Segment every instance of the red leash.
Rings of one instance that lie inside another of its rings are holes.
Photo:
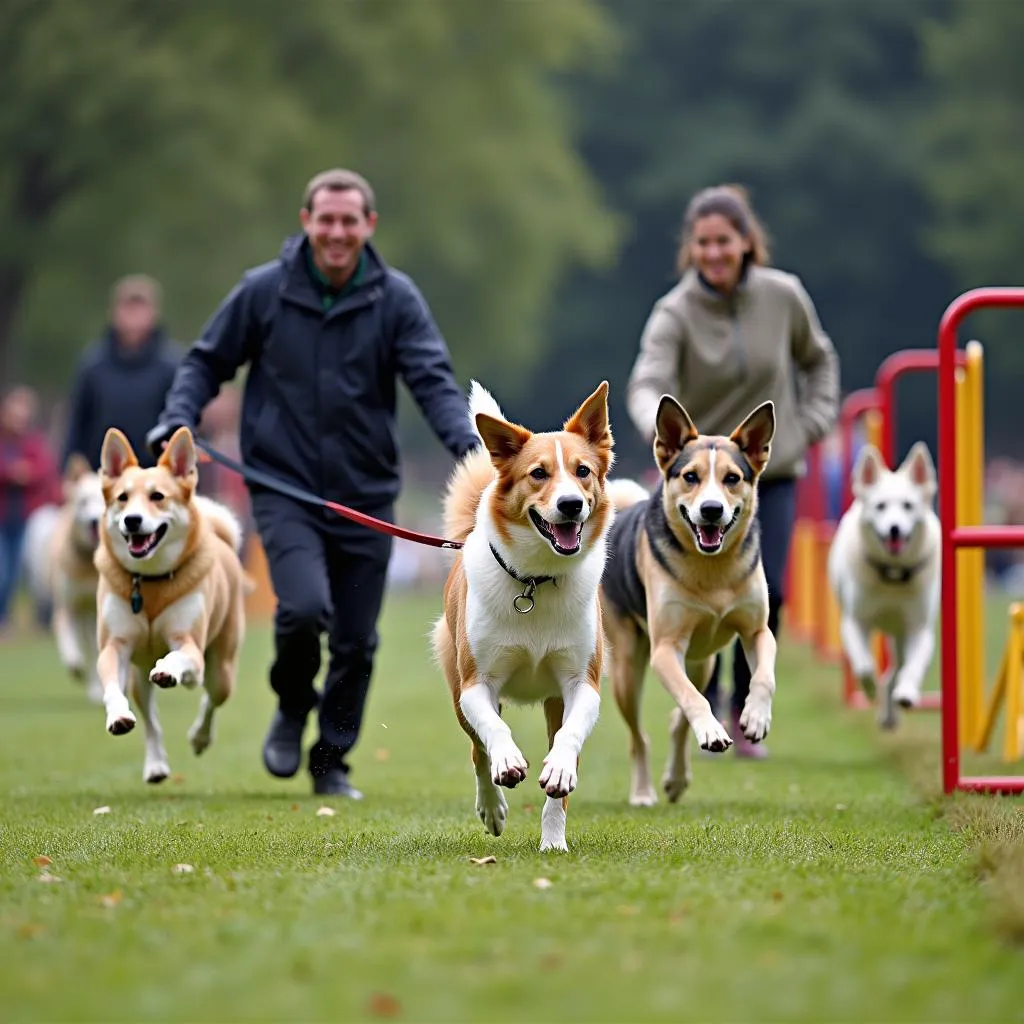
[[[420,544],[439,548],[457,550],[463,547],[463,542],[450,540],[402,527],[379,519],[336,502],[319,497],[238,462],[213,448],[205,441],[196,436],[195,443],[201,451],[200,461],[214,461],[252,482],[297,500],[329,509],[345,518],[379,532]]]

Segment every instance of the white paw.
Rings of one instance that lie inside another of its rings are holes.
[[[906,679],[901,676],[897,680],[892,692],[893,700],[900,706],[906,709],[912,708],[918,705],[920,701],[920,687],[914,682]]]
[[[170,774],[170,767],[165,757],[161,756],[151,757],[147,756],[144,765],[143,778],[145,782],[152,784],[156,784],[165,780]]]
[[[553,749],[544,760],[544,765],[538,778],[539,783],[549,797],[558,798],[567,796],[576,788],[577,780],[577,757],[570,751],[559,751]]]
[[[641,789],[636,789],[631,792],[629,798],[629,805],[637,807],[648,807],[655,806],[657,802],[657,796],[653,788],[649,785]]]
[[[708,712],[695,719],[690,724],[699,746],[703,749],[715,752],[724,752],[732,745],[732,741],[725,729],[712,713]]]
[[[752,742],[758,742],[765,738],[770,729],[772,714],[771,701],[767,699],[754,699],[748,698],[740,717],[739,724],[746,738]]]
[[[162,688],[170,688],[179,685],[189,688],[195,687],[199,681],[193,666],[188,657],[177,651],[172,651],[158,660],[151,671],[149,677],[151,683]]]
[[[513,788],[526,779],[528,766],[525,757],[514,743],[509,740],[495,746],[488,754],[492,779],[495,785]]]
[[[131,731],[137,722],[126,701],[122,704],[117,704],[107,709],[106,722],[106,729],[112,735],[124,735]]]
[[[187,737],[194,752],[197,756],[201,754],[211,745],[213,737],[213,730],[212,723],[198,721],[192,725],[188,731]]]
[[[546,852],[550,851],[561,852],[568,852],[568,848],[564,832],[561,836],[555,835],[549,836],[542,834],[540,845],[540,852]]]
[[[476,813],[487,829],[493,836],[500,836],[503,832],[507,821],[508,805],[503,793],[495,786],[484,780],[478,780],[476,803]]]

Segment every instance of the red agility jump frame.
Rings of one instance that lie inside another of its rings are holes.
[[[963,777],[960,773],[958,697],[957,566],[956,552],[962,548],[997,548],[1024,547],[1024,526],[956,526],[956,395],[955,372],[958,360],[957,329],[965,317],[981,307],[1024,307],[1024,288],[985,287],[962,293],[948,306],[941,320],[938,334],[939,384],[938,407],[939,501],[942,541],[941,619],[942,772],[944,793],[949,794],[955,790],[996,793],[1024,793],[1024,776]]]

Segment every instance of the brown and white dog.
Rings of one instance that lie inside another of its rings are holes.
[[[598,590],[605,559],[606,534],[615,514],[604,487],[613,456],[607,405],[608,383],[602,383],[557,432],[535,433],[508,421],[489,393],[474,382],[470,393],[470,417],[486,448],[470,453],[455,469],[445,497],[444,519],[448,536],[465,542],[444,587],[444,613],[433,630],[434,651],[449,684],[458,721],[471,738],[476,778],[476,814],[496,837],[504,831],[508,806],[500,787],[513,788],[526,779],[528,763],[500,714],[503,703],[543,704],[550,747],[537,780],[547,795],[541,817],[541,850],[566,850],[566,798],[576,787],[579,754],[599,715],[603,638]]]
[[[74,679],[86,681],[88,694],[92,700],[101,700],[101,689],[96,671],[97,645],[97,596],[98,576],[94,559],[99,540],[99,529],[105,506],[100,478],[83,456],[76,454],[69,458],[63,482],[64,503],[58,513],[48,545],[48,581],[53,610],[52,627],[61,661]]]
[[[701,435],[681,404],[665,394],[657,412],[654,457],[663,478],[653,496],[631,480],[611,481],[608,489],[619,512],[609,538],[609,553],[602,589],[605,628],[610,646],[610,674],[615,698],[630,732],[632,769],[629,803],[645,807],[657,802],[650,775],[648,740],[640,725],[640,692],[648,661],[677,706],[671,724],[672,745],[662,785],[670,801],[677,801],[691,780],[687,732],[692,729],[701,748],[719,753],[733,744],[702,692],[709,680],[716,655],[738,635],[752,670],[750,690],[739,724],[747,738],[758,743],[769,731],[775,682],[776,643],[767,625],[768,593],[762,564],[756,511],[758,478],[769,460],[775,425],[773,402],[761,404],[728,437]]]
[[[95,562],[99,571],[98,672],[103,689],[107,731],[116,736],[132,731],[136,721],[127,699],[129,688],[145,729],[144,781],[158,783],[170,773],[152,687],[203,687],[199,713],[187,736],[196,755],[201,754],[212,742],[214,712],[234,690],[239,649],[244,635],[244,573],[238,557],[242,531],[234,515],[221,505],[195,494],[197,479],[196,453],[191,432],[183,426],[174,434],[155,467],[141,468],[127,438],[117,429],[108,429],[101,452],[101,479],[106,508]]]

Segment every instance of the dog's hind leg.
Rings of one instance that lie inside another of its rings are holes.
[[[688,739],[690,730],[690,723],[681,708],[677,706],[672,710],[670,730],[670,746],[669,755],[662,781],[662,785],[668,800],[673,803],[678,801],[692,781],[692,771]],[[714,665],[714,656],[701,662],[687,664],[687,673],[694,684],[702,693],[710,680]]]
[[[896,654],[894,675],[893,698],[898,705],[904,708],[914,708],[920,701],[922,686],[934,653],[934,635],[931,629],[925,626],[910,633],[908,637],[897,637],[894,644]]]
[[[219,655],[210,652],[213,656],[207,661],[204,682],[197,716],[187,734],[191,746],[197,756],[203,753],[212,743],[214,735],[214,718],[216,710],[226,701],[233,691],[237,670],[237,656]]]
[[[148,677],[133,666],[130,685],[132,696],[136,704],[145,731],[145,752],[143,778],[145,782],[155,784],[164,781],[171,773],[164,744],[162,731],[157,714],[154,689]]]
[[[540,851],[544,852],[549,850],[567,851],[566,830],[568,795],[559,797],[547,796],[542,810]],[[544,711],[546,720],[549,751],[553,745],[555,736],[562,724],[564,717],[564,702],[560,697],[544,701]]]
[[[629,803],[634,806],[653,806],[658,799],[651,780],[649,740],[641,725],[640,707],[645,670],[649,654],[649,644],[646,637],[619,624],[609,625],[608,629],[611,651],[609,671],[614,698],[629,732],[630,742],[631,773]]]

